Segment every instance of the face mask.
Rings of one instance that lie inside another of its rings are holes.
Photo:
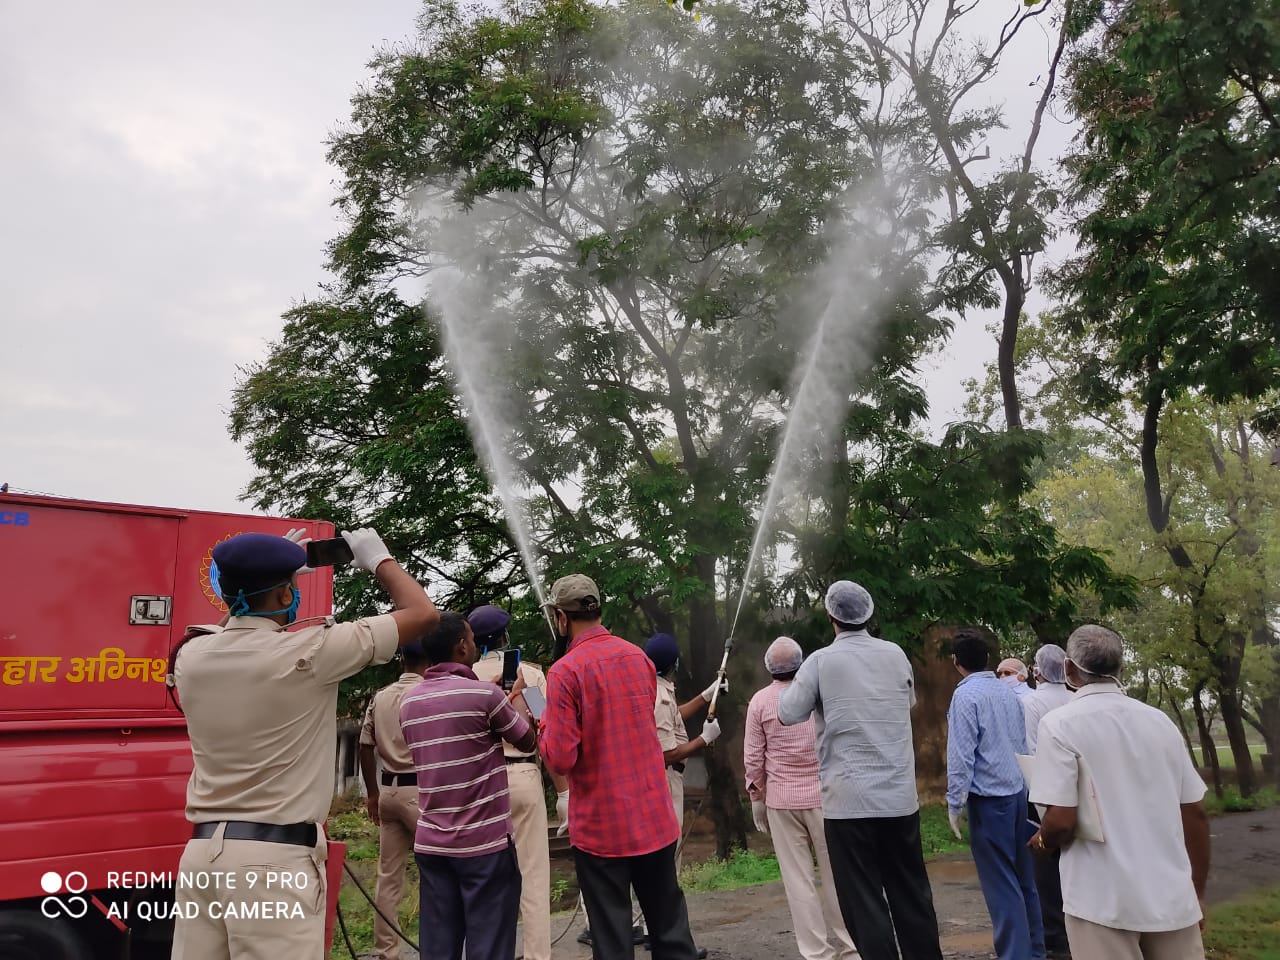
[[[292,624],[297,618],[297,614],[300,604],[300,592],[295,588],[291,587],[292,599],[290,604],[285,608],[274,611],[264,611],[255,615],[267,617],[283,614],[286,616],[286,624]]]
[[[281,582],[265,588],[247,593],[242,589],[238,591],[236,595],[229,603],[228,608],[231,616],[243,616],[251,614],[247,598],[266,593],[284,586],[286,582]],[[292,599],[288,607],[274,611],[258,611],[252,615],[267,617],[283,614],[287,615],[287,623],[291,624],[295,621],[300,604],[300,593],[295,587],[291,587]]]
[[[1002,682],[1006,683],[1008,686],[1016,688],[1019,684],[1019,677],[1015,674],[1009,674],[999,678]]]
[[[1109,674],[1097,673],[1087,670],[1068,657],[1064,663],[1073,665],[1079,673],[1092,677],[1096,677],[1110,680],[1123,689],[1123,685],[1118,677]],[[1066,684],[1070,690],[1074,691],[1080,688],[1073,685],[1068,681]]]

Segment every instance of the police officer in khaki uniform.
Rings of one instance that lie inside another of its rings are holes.
[[[713,719],[706,721],[699,736],[690,742],[684,722],[709,704],[717,686],[715,681],[697,697],[681,705],[676,698],[675,679],[679,656],[678,643],[671,634],[659,633],[650,638],[645,647],[645,652],[653,663],[657,674],[657,693],[655,705],[655,720],[667,770],[667,777],[678,822],[683,830],[684,800],[684,771],[687,758],[715,741],[720,735],[719,722]],[[680,859],[677,854],[677,871],[680,867]]]
[[[324,955],[326,841],[322,828],[333,795],[337,729],[336,706],[339,682],[370,664],[388,661],[399,647],[433,630],[439,615],[420,585],[395,562],[376,531],[365,529],[343,534],[354,555],[352,566],[374,573],[395,604],[393,613],[345,623],[321,624],[287,632],[299,607],[298,574],[309,572],[299,530],[291,538],[244,533],[221,543],[213,551],[221,592],[230,609],[221,626],[195,629],[175,656],[174,679],[186,717],[193,757],[186,812],[194,830],[179,863],[174,960],[318,960]]]
[[[375,935],[374,960],[398,960],[400,954],[398,934],[382,916],[396,922],[404,884],[406,863],[413,852],[419,811],[416,774],[413,757],[404,739],[399,719],[401,702],[406,693],[422,682],[422,675],[429,665],[427,656],[418,640],[401,648],[403,672],[398,680],[378,691],[369,702],[360,736],[359,760],[367,795],[366,802],[370,820],[379,826],[379,858],[374,925]],[[382,767],[380,778],[376,769],[380,758]]]
[[[523,926],[523,960],[551,960],[550,887],[550,862],[548,840],[548,824],[541,767],[537,752],[523,752],[504,742],[510,802],[518,862],[522,879],[520,913]],[[509,613],[496,606],[486,605],[474,609],[467,618],[482,654],[472,668],[478,679],[489,682],[501,682],[504,650],[508,641]],[[544,672],[533,663],[520,662],[519,676],[523,686],[540,689],[545,699],[547,684]],[[557,812],[563,825],[567,820],[568,786],[563,778],[549,773],[558,793]],[[529,712],[517,694],[512,703],[528,718]]]

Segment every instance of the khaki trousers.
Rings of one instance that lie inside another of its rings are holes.
[[[221,827],[212,839],[189,839],[180,861],[175,896],[177,915],[172,960],[282,960],[286,958],[321,958],[324,954],[326,891],[324,864],[327,854],[325,837],[320,830],[318,848],[245,840],[223,840]]]
[[[671,767],[666,767],[666,775],[679,829],[683,838],[684,798],[684,777],[683,773]],[[675,861],[676,874],[679,874],[682,864],[682,844],[678,843]]]
[[[541,770],[537,763],[507,763],[510,802],[518,863],[521,876],[520,914],[523,925],[523,960],[551,960],[550,881],[550,862],[548,840],[548,823]]]
[[[858,955],[840,913],[827,848],[821,809],[777,809],[768,807],[767,817],[791,915],[798,949],[804,960],[846,960]],[[815,889],[814,869],[816,859],[821,891]]]
[[[405,881],[406,865],[413,853],[419,812],[417,787],[392,785],[382,787],[379,794],[378,811],[380,820],[378,873],[375,899],[379,911],[397,923]],[[378,960],[400,960],[402,943],[396,932],[375,912],[374,920],[375,948],[372,956]]]
[[[1073,960],[1204,960],[1205,956],[1201,934],[1198,924],[1174,931],[1162,932],[1139,932],[1114,929],[1069,915],[1065,917],[1067,935]]]

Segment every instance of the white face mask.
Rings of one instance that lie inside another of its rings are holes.
[[[1000,677],[999,679],[1011,687],[1015,688],[1019,685],[1020,681],[1017,674],[1010,674]]]

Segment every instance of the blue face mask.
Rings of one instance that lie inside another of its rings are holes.
[[[286,624],[292,624],[297,618],[301,598],[300,593],[296,588],[291,587],[292,598],[290,603],[287,607],[280,610],[260,612],[256,615],[263,616],[272,616],[283,614],[286,616]]]
[[[282,582],[247,594],[241,589],[229,604],[229,611],[232,616],[244,616],[250,613],[247,597],[256,596],[276,589],[286,584]],[[292,624],[297,618],[301,597],[296,587],[291,587],[292,599],[290,604],[285,608],[274,611],[256,611],[252,615],[266,617],[284,614],[286,617],[286,624]]]

